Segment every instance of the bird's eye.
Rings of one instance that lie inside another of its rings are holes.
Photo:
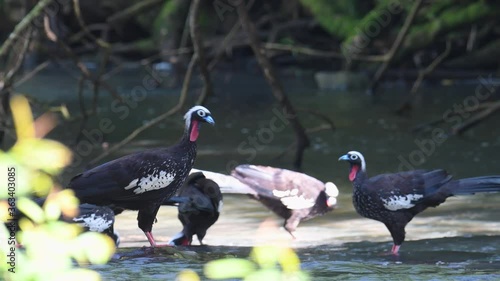
[[[354,154],[352,154],[351,156],[350,154],[350,159],[353,160],[357,160],[358,158],[358,156]]]
[[[200,110],[197,112],[198,116],[203,117],[207,116],[206,115],[206,112],[202,110]]]

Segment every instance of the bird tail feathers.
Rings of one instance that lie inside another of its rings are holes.
[[[205,175],[206,178],[212,180],[218,184],[222,194],[257,194],[254,190],[247,185],[241,182],[237,179],[232,176],[213,172],[195,169],[192,169],[190,173],[201,172]]]
[[[500,192],[500,176],[485,176],[481,177],[468,178],[457,180],[452,182],[454,185],[451,191],[453,195],[468,195],[477,193],[488,192]]]

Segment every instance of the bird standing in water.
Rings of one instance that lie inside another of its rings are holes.
[[[237,166],[232,172],[231,176],[213,172],[203,171],[207,178],[213,180],[220,186],[222,193],[247,194],[261,203],[277,215],[285,219],[283,227],[295,239],[294,233],[300,222],[304,220],[308,220],[326,213],[333,210],[336,206],[339,192],[336,186],[331,182],[324,183],[306,174],[284,169],[266,166],[251,165],[246,164]],[[192,173],[199,170],[193,169]]]
[[[185,115],[185,131],[180,141],[175,145],[164,148],[153,149],[125,156],[103,164],[80,174],[71,179],[68,188],[73,190],[82,203],[86,203],[109,206],[113,209],[121,209],[138,210],[138,226],[145,234],[152,247],[158,246],[151,232],[153,223],[156,219],[156,215],[163,201],[175,194],[185,181],[194,163],[196,156],[196,141],[199,135],[200,123],[215,124],[209,110],[202,106],[193,106]]]
[[[394,243],[391,251],[394,256],[398,254],[401,245],[405,239],[405,227],[415,216],[429,207],[436,207],[445,201],[448,197],[456,195],[469,195],[481,192],[500,192],[500,176],[487,176],[453,180],[451,175],[448,175],[446,171],[441,169],[435,170],[417,170],[395,173],[383,174],[368,178],[365,159],[361,153],[356,151],[351,151],[339,158],[339,161],[346,161],[350,164],[349,173],[349,178],[353,186],[353,203],[356,210],[362,216],[384,223],[391,234]]]
[[[203,173],[197,172],[189,175],[184,185],[180,190],[178,198],[183,198],[179,201],[178,208],[178,217],[183,225],[183,230],[172,238],[169,244],[174,245],[191,245],[193,236],[196,235],[201,245],[203,245],[202,241],[205,236],[208,229],[218,220],[223,204],[222,200],[223,198],[218,185],[213,181],[205,177]]]

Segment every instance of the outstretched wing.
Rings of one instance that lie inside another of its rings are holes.
[[[250,187],[232,176],[214,172],[196,169],[193,168],[189,174],[200,173],[201,171],[206,178],[211,180],[215,182],[219,187],[221,193],[232,194],[240,194],[257,195],[255,191]]]

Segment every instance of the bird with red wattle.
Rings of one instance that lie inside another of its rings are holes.
[[[185,115],[185,131],[180,141],[176,144],[169,147],[153,149],[125,156],[103,164],[80,174],[71,179],[68,188],[74,190],[76,197],[83,203],[108,206],[114,209],[138,210],[138,226],[145,234],[152,248],[158,246],[152,234],[152,226],[156,218],[157,213],[163,201],[175,195],[186,179],[195,161],[197,149],[196,142],[198,138],[201,123],[208,123],[212,125],[215,123],[209,110],[202,106],[193,106]]]
[[[397,255],[401,246],[405,239],[405,227],[415,216],[429,207],[436,207],[445,201],[448,197],[456,195],[470,195],[482,192],[500,192],[500,176],[487,176],[453,180],[451,176],[443,169],[431,170],[415,170],[396,173],[381,174],[369,178],[366,171],[366,164],[364,156],[359,152],[351,151],[339,158],[339,161],[345,161],[350,164],[349,173],[349,178],[353,186],[353,204],[357,212],[364,217],[384,223],[391,235],[394,243],[390,253]]]

